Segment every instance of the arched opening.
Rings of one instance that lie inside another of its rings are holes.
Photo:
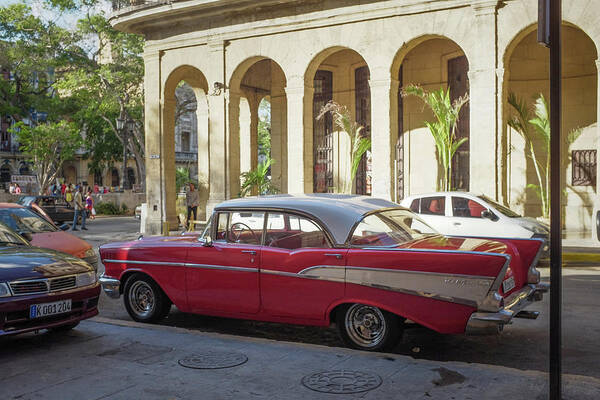
[[[134,168],[130,167],[128,167],[127,170],[127,180],[130,187],[134,187],[132,186],[136,184],[136,177]]]
[[[101,171],[96,170],[95,172],[94,170],[94,184],[100,186],[104,185],[103,184],[102,174]]]
[[[114,190],[119,187],[120,179],[119,171],[118,169],[113,167],[111,170],[111,186],[113,189]]]
[[[562,161],[566,195],[562,202],[565,206],[565,227],[579,230],[583,227],[591,230],[591,217],[593,206],[593,197],[596,192],[596,153],[598,137],[597,122],[598,74],[596,65],[597,51],[595,44],[583,30],[571,24],[563,23],[562,38],[562,120],[561,133],[564,146]],[[505,73],[503,96],[507,149],[506,185],[508,190],[508,201],[512,207],[530,216],[542,216],[543,191],[538,188],[545,186],[545,173],[548,157],[546,140],[529,124],[531,140],[542,177],[541,186],[527,139],[516,130],[508,126],[509,119],[518,116],[518,110],[509,103],[509,96],[513,95],[521,102],[531,119],[535,118],[535,104],[542,94],[549,105],[549,80],[548,76],[549,53],[537,43],[535,24],[521,32],[509,46],[504,57]]]
[[[22,162],[20,165],[19,170],[19,174],[22,175],[30,175],[31,171],[30,170],[29,164],[25,162]]]
[[[397,117],[398,125],[396,148],[395,176],[396,196],[398,200],[412,194],[436,191],[443,173],[441,166],[437,168],[423,167],[433,165],[437,157],[435,142],[424,122],[434,121],[434,115],[421,99],[413,96],[401,97],[402,88],[411,85],[417,85],[429,92],[441,89],[450,91],[451,102],[469,93],[469,62],[463,50],[453,41],[445,37],[427,36],[416,39],[402,47],[396,56],[392,70],[392,77],[399,80]],[[456,139],[467,138],[466,142],[458,149],[452,160],[452,170],[451,181],[453,190],[470,190],[470,152],[469,103],[465,103],[461,110],[457,124]]]
[[[254,57],[240,64],[232,76],[230,83],[230,178],[229,185],[231,197],[235,197],[242,192],[244,183],[243,173],[256,170],[258,166],[270,162],[270,168],[266,169],[263,180],[270,183],[274,191],[287,192],[287,101],[285,92],[286,78],[280,66],[274,60],[258,57]],[[257,188],[253,187],[248,193],[259,194]]]
[[[9,185],[11,180],[12,170],[10,166],[10,164],[8,160],[3,161],[5,162],[0,167],[0,185],[2,185],[2,187],[6,189]]]
[[[172,227],[176,227],[179,222],[183,222],[181,215],[186,213],[185,194],[178,195],[190,181],[196,185],[199,194],[199,200],[197,220],[206,220],[206,205],[209,193],[208,103],[207,99],[208,87],[207,81],[203,74],[195,68],[190,66],[181,66],[171,73],[165,85],[165,99],[163,111],[163,129],[162,152],[164,156],[163,165],[166,219]]]
[[[312,176],[313,192],[317,193],[334,192],[343,186],[343,180],[348,179],[345,175],[346,163],[350,162],[349,157],[346,153],[349,148],[345,141],[344,137],[332,134],[337,130],[330,115],[325,115],[321,120],[316,120],[323,106],[331,100],[347,108],[351,119],[363,127],[362,135],[370,138],[371,124],[371,100],[369,82],[370,72],[366,62],[360,54],[353,50],[345,48],[333,48],[324,51],[315,58],[307,70],[305,79],[307,86],[313,88],[312,108],[307,111],[312,113],[312,151],[313,171]],[[353,185],[353,193],[366,195],[370,195],[372,191],[371,178],[371,153],[369,149],[362,157]]]

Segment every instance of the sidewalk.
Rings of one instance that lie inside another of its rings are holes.
[[[547,399],[547,374],[535,371],[523,371],[501,367],[453,362],[431,362],[393,354],[369,353],[345,349],[206,333],[162,326],[145,325],[127,321],[115,321],[98,318],[84,322],[75,330],[67,334],[42,334],[0,339],[0,358],[4,367],[0,371],[0,399],[142,399],[146,400],[163,399],[283,399],[287,400],[338,399],[526,399]],[[600,380],[588,377],[564,375],[564,398],[575,400],[597,399],[600,392]],[[180,366],[179,360],[192,361],[215,367],[223,363],[240,364],[231,368],[211,369],[193,369]],[[353,394],[334,394],[311,390],[304,385],[313,385],[320,390],[363,391]]]

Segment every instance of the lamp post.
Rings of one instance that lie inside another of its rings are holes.
[[[128,187],[127,176],[127,154],[129,139],[130,135],[133,130],[135,126],[135,122],[131,119],[117,118],[116,123],[116,127],[120,134],[123,139],[123,148],[122,169],[121,190],[124,191]]]

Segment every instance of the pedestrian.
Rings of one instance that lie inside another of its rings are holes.
[[[9,186],[9,192],[10,194],[14,194],[15,190],[15,185],[12,181]]]
[[[91,219],[89,220],[94,220],[95,218],[95,211],[93,205],[92,191],[89,188],[85,199],[85,205],[87,213],[87,216]]]
[[[63,197],[65,196],[66,188],[66,184],[63,182],[61,185],[61,196]]]
[[[79,216],[81,216],[81,230],[88,230],[85,225],[86,217],[86,212],[83,198],[82,193],[82,188],[81,185],[77,191],[76,191],[73,199],[74,207],[74,217],[72,226],[71,231],[77,231],[77,221]]]
[[[15,185],[14,194],[18,195],[22,193],[22,191],[18,183],[15,183]]]
[[[73,194],[71,188],[71,184],[67,185],[65,192],[65,198],[66,202],[70,205],[73,200]]]
[[[99,192],[99,187],[97,183],[94,183],[94,194],[98,194]]]
[[[195,188],[194,183],[189,183],[189,189],[186,195],[187,214],[187,218],[186,225],[188,229],[193,230],[193,226],[191,226],[191,221],[195,221],[197,218],[197,208],[199,204],[199,195]],[[193,213],[193,220],[190,219],[190,217]]]

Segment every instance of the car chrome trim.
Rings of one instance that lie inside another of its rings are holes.
[[[527,279],[527,283],[536,284],[540,282],[540,278],[541,276],[540,272],[536,268],[542,256],[545,252],[544,248],[546,244],[546,239],[536,238],[530,240],[537,240],[542,242],[538,251],[528,269]]]
[[[501,253],[487,252],[464,250],[455,250],[433,249],[424,249],[387,247],[379,246],[373,247],[361,247],[358,249],[367,250],[394,251],[410,251],[415,252],[438,253],[466,254],[494,256],[509,257],[508,255]]]
[[[243,272],[258,272],[259,270],[258,268],[246,267],[227,266],[219,265],[198,264],[186,263],[185,266],[187,267],[204,269],[219,270],[223,270]]]
[[[88,273],[72,274],[48,278],[29,279],[19,280],[15,280],[7,283],[12,296],[16,297],[23,296],[35,295],[53,293],[59,293],[93,285],[97,282],[83,286],[77,286],[77,276],[83,274],[91,273],[92,271],[86,272]],[[28,283],[44,283],[46,289],[42,291],[20,292],[22,293],[14,292],[18,284],[26,284]],[[67,282],[67,287],[63,284],[57,288],[53,289],[52,286],[53,282],[60,280],[68,279],[73,277],[73,282]]]
[[[99,277],[99,281],[102,286],[103,291],[111,298],[116,299],[120,297],[120,284],[121,284],[120,280],[103,274]]]
[[[143,265],[151,265],[174,266],[183,266],[187,265],[185,263],[177,262],[169,262],[151,261],[147,261],[125,260],[111,259],[110,259],[103,260],[103,263],[117,263]]]
[[[519,312],[534,302],[542,300],[543,294],[549,290],[549,285],[544,283],[530,284],[525,286],[517,292],[512,294],[506,298],[506,306],[496,312],[485,312],[479,311],[472,314],[469,319],[466,326],[465,333],[469,335],[477,335],[496,334],[501,331],[504,325],[510,323],[512,318],[516,317]]]

